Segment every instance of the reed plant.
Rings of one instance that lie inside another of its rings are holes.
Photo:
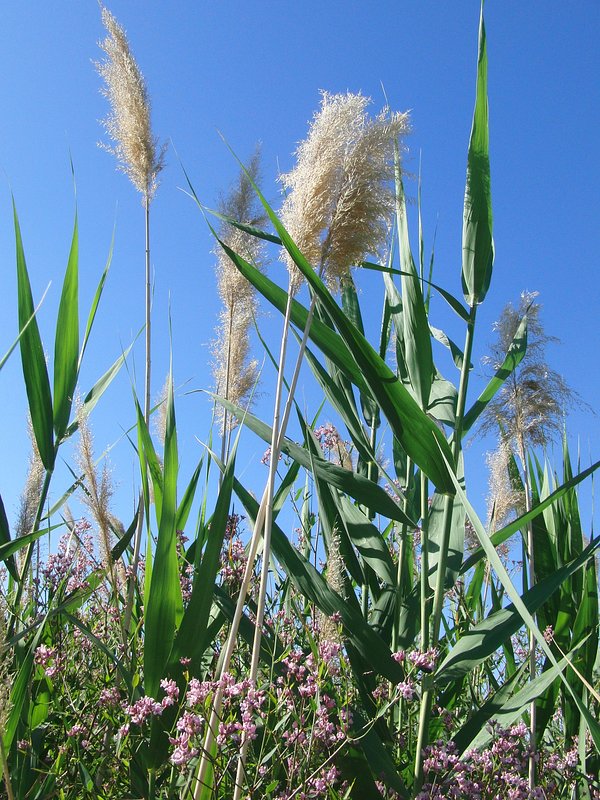
[[[257,186],[257,160],[252,161],[214,217],[202,207],[216,238],[218,292],[224,307],[215,353],[218,453],[210,441],[190,477],[180,476],[181,427],[176,420],[173,353],[163,398],[164,428],[160,457],[149,426],[149,339],[144,401],[134,396],[132,410],[149,545],[141,556],[141,509],[125,530],[110,513],[111,477],[95,459],[88,415],[130,354],[122,354],[74,408],[79,373],[107,274],[102,275],[80,343],[76,222],[58,311],[53,361],[47,365],[34,305],[16,212],[19,333],[0,365],[19,346],[33,437],[33,458],[17,536],[0,501],[0,558],[4,566],[0,628],[1,755],[5,796],[19,800],[143,798],[147,800],[228,800],[240,797],[433,800],[440,798],[599,798],[598,590],[595,559],[600,539],[585,534],[579,488],[600,464],[574,471],[565,436],[559,466],[551,461],[536,423],[515,441],[506,396],[535,354],[536,311],[529,303],[512,316],[484,389],[472,397],[478,309],[490,290],[494,257],[489,150],[486,33],[481,10],[475,107],[468,150],[460,276],[463,296],[434,282],[434,264],[425,262],[424,231],[419,223],[417,259],[413,255],[403,156],[409,126],[406,114],[369,115],[367,97],[324,93],[292,170],[280,179],[287,194],[277,214]],[[123,129],[114,129],[117,155],[143,198],[147,218],[163,154],[150,134],[147,94],[121,28],[104,8],[107,31],[105,72],[115,112],[147,120],[138,141],[145,156],[135,168]],[[488,525],[475,512],[463,451],[464,440],[485,419],[504,445],[496,464],[506,502],[493,501]],[[252,319],[275,374],[274,413],[264,422],[249,404],[249,391],[256,382],[246,337]],[[239,439],[251,432],[271,448],[268,475],[259,500],[235,468]],[[81,443],[72,463],[73,483],[47,508],[58,451],[79,430]],[[283,316],[279,357],[275,356],[254,312],[259,297]],[[520,531],[530,575],[519,589],[508,571],[504,547]],[[435,293],[465,329],[462,348],[438,327],[430,300]],[[374,347],[365,336],[362,310],[378,290],[383,295],[381,333]],[[319,390],[312,419],[296,397],[302,368],[310,370]],[[282,287],[261,268],[270,251],[287,265],[287,283]],[[31,570],[34,544],[47,533],[54,549]],[[66,502],[79,488],[87,514],[74,518]],[[117,83],[117,62],[134,76],[133,84]],[[438,365],[449,354],[453,379],[443,376]],[[351,272],[363,268],[362,295]],[[294,339],[297,359],[288,369]],[[527,498],[505,514],[513,499]]]

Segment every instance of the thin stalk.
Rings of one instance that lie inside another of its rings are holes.
[[[528,779],[530,792],[535,788],[536,778],[536,726],[537,720],[536,699],[530,703],[530,751],[528,767]],[[528,576],[529,588],[535,586],[535,573],[533,527],[531,520],[527,525]],[[526,456],[524,450],[523,436],[520,436],[520,445],[524,480],[525,502],[526,512],[530,511],[532,506],[529,473]],[[536,641],[533,633],[530,629],[529,634],[529,678],[530,682],[534,680],[536,675],[536,657],[535,653]],[[532,617],[536,620],[535,612]]]
[[[363,617],[367,622],[369,611],[369,588],[367,580],[361,585],[361,608]],[[369,440],[371,451],[375,453],[377,426],[376,428],[375,415],[373,415]],[[371,461],[368,465],[367,471],[368,479],[376,483],[377,481],[377,465],[375,461]],[[367,514],[371,520],[375,516],[370,509],[366,509]],[[367,565],[364,566],[366,571]]]
[[[0,756],[2,763],[2,768],[3,774],[7,797],[7,800],[15,800],[10,778],[10,774],[6,754],[3,743],[3,737],[0,735]]]
[[[237,634],[257,554],[262,530],[267,527],[266,516],[270,516],[268,537],[270,547],[270,526],[272,522],[272,513],[267,515],[267,508],[269,500],[269,481],[265,488],[257,514],[250,543],[247,562],[229,634],[223,653],[220,677],[228,670],[235,647]],[[294,395],[316,303],[316,295],[311,300],[306,324],[287,399],[275,446],[271,451],[270,475],[272,466],[277,464],[280,451],[292,408]],[[216,737],[216,730],[222,702],[222,689],[218,688],[214,697],[203,749],[203,754],[199,764],[193,798],[197,800],[204,784],[209,764],[209,756]],[[282,338],[282,345],[287,336],[291,314],[292,297],[289,293],[284,322],[284,334]],[[263,559],[269,562],[269,554],[263,545]],[[240,781],[236,778],[236,792],[242,791],[238,787]],[[278,373],[283,381],[283,371],[280,367]],[[256,630],[263,631],[257,620]]]
[[[150,198],[147,192],[144,199],[145,221],[145,368],[144,403],[144,420],[149,426],[150,410],[151,364],[151,273],[150,250]],[[127,600],[123,622],[123,628],[127,636],[132,615],[135,587],[139,565],[142,535],[144,524],[144,507],[142,491],[140,491],[138,510],[138,517],[134,542],[134,551],[131,572],[129,579],[127,594]]]
[[[422,470],[420,474],[421,482],[421,584],[420,588],[421,610],[421,649],[423,652],[429,649],[429,624],[430,620],[429,563],[428,518],[428,480]]]
[[[284,324],[285,334],[282,341],[273,424],[271,458],[267,494],[265,523],[263,537],[262,567],[250,672],[249,678],[252,684],[256,684],[260,654],[270,556],[273,513],[272,505],[277,464],[280,448],[284,437],[303,360],[309,332],[316,304],[316,294],[312,298],[302,339],[296,361],[281,425],[279,425],[279,413],[283,382],[283,369],[285,361],[286,344],[291,318],[292,297],[289,291]],[[233,800],[239,800],[241,795],[248,745],[247,735],[244,730],[239,756]]]
[[[430,644],[434,647],[438,644],[445,590],[445,577],[453,508],[453,497],[448,494],[445,498],[443,521],[443,535],[438,559],[433,611],[431,617]],[[453,460],[457,465],[460,452],[469,375],[469,366],[472,354],[477,305],[472,305],[470,311],[465,338],[465,345],[457,400],[456,423],[452,443]],[[415,795],[419,791],[423,781],[423,772],[424,750],[428,743],[429,724],[433,699],[433,683],[430,675],[425,675],[423,683],[420,711],[418,736],[415,760]]]
[[[403,595],[403,587],[402,583],[404,564],[408,533],[407,524],[403,522],[401,528],[400,540],[398,556],[396,587],[396,602],[394,624],[392,634],[392,652],[398,651],[401,600]],[[410,458],[407,458],[406,466],[407,484],[403,501],[403,511],[408,515],[408,496],[410,489],[410,480],[412,472],[412,462]]]

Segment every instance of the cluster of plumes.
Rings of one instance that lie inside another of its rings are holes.
[[[322,273],[328,285],[335,289],[351,267],[361,262],[367,254],[380,255],[387,241],[395,201],[390,182],[393,176],[393,143],[408,132],[408,114],[384,112],[371,119],[366,110],[371,100],[360,94],[330,94],[323,91],[320,111],[315,114],[307,138],[297,146],[297,165],[280,179],[287,194],[280,215],[285,228],[311,265]],[[283,253],[290,275],[290,290],[296,293],[301,283],[302,276],[288,254]]]
[[[102,6],[102,21],[108,35],[99,45],[106,55],[106,60],[96,64],[97,71],[105,83],[103,93],[109,101],[112,110],[103,124],[113,144],[103,146],[115,155],[119,163],[119,167],[129,178],[137,190],[141,192],[145,203],[150,204],[157,187],[157,177],[164,165],[165,145],[160,145],[152,133],[149,97],[143,76],[132,54],[125,31],[108,10]]]
[[[238,405],[246,404],[257,379],[258,361],[249,358],[250,344],[249,333],[256,311],[256,297],[254,288],[241,274],[223,248],[219,244],[215,252],[218,290],[223,306],[219,316],[217,337],[212,346],[215,389],[217,394]],[[246,172],[242,171],[236,184],[227,197],[221,200],[219,209],[222,214],[238,222],[255,227],[262,227],[265,222],[264,214],[259,210],[257,198],[252,184],[257,182],[260,169],[260,155],[257,149]],[[237,254],[258,268],[262,268],[264,261],[264,249],[262,240],[223,221],[219,233],[220,239]],[[223,432],[232,425],[222,408],[217,411]]]

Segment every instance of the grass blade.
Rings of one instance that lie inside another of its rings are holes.
[[[50,471],[54,468],[55,452],[53,437],[53,417],[51,392],[44,351],[36,318],[31,319],[35,313],[30,283],[25,258],[20,228],[15,204],[13,199],[13,211],[16,245],[17,278],[18,286],[18,318],[21,331],[20,346],[23,371],[32,425],[41,460],[45,468]]]
[[[464,202],[462,248],[463,252],[462,271],[463,290],[467,304],[472,307],[484,301],[491,280],[494,252],[492,233],[492,212],[490,180],[488,104],[487,93],[487,54],[486,39],[482,1],[479,31],[479,44],[475,106],[468,152],[467,173]]]
[[[78,374],[79,338],[78,285],[78,222],[76,213],[70,252],[62,290],[56,325],[54,363],[54,428],[57,441],[61,440],[68,426]]]

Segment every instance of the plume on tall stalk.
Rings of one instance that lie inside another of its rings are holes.
[[[238,405],[245,405],[257,380],[258,361],[249,357],[250,340],[249,333],[256,310],[256,293],[254,287],[239,272],[222,247],[218,246],[215,251],[218,290],[223,305],[219,317],[217,337],[213,345],[213,372],[217,394]],[[252,185],[258,183],[260,168],[260,152],[257,148],[248,166],[247,173],[242,170],[235,185],[229,193],[219,204],[219,213],[241,223],[260,228],[266,224],[266,216],[260,206]],[[218,234],[222,241],[258,268],[262,268],[264,260],[264,246],[260,239],[223,221]],[[226,461],[229,437],[236,420],[229,415],[224,407],[219,405],[217,409],[217,418],[221,426],[222,444],[221,460]]]
[[[288,193],[281,212],[281,221],[309,262],[332,288],[338,288],[352,266],[358,264],[369,254],[380,254],[387,241],[394,207],[394,194],[390,185],[393,175],[393,151],[395,142],[408,131],[408,114],[384,112],[372,119],[366,111],[371,99],[358,94],[333,95],[323,91],[320,109],[312,121],[308,136],[296,150],[297,163],[293,170],[282,176],[281,181]],[[291,310],[291,300],[301,285],[301,275],[288,253],[283,251],[289,274],[288,297],[278,369],[268,481],[265,490],[266,515],[264,521],[262,563],[250,674],[250,681],[257,679],[270,557],[274,487],[279,452],[287,427],[316,301],[313,296],[290,384],[286,406],[281,417],[281,402]],[[241,796],[248,741],[244,736],[239,760],[234,800]],[[254,538],[261,533],[255,528]]]
[[[535,301],[538,292],[522,292],[518,308],[508,302],[494,326],[497,337],[487,361],[497,370],[523,318],[527,316],[528,341],[526,354],[482,415],[480,429],[482,433],[493,431],[498,433],[498,447],[495,458],[504,460],[506,473],[509,468],[509,457],[516,456],[521,468],[526,513],[532,509],[532,487],[529,471],[528,454],[536,448],[544,448],[563,431],[565,410],[578,399],[562,377],[547,364],[545,353],[547,344],[558,341],[547,334],[540,319],[541,305]],[[533,523],[527,523],[527,541],[526,545],[528,586],[532,587],[536,580]],[[530,732],[532,752],[530,757],[529,780],[531,790],[535,784],[536,703],[534,699],[530,709]],[[529,655],[530,681],[536,676],[536,644],[534,634],[529,632]],[[509,486],[514,493],[508,474],[504,474]]]
[[[163,170],[166,145],[161,145],[152,132],[150,102],[145,80],[133,55],[124,29],[106,7],[101,5],[102,22],[108,34],[99,45],[106,55],[105,60],[96,64],[97,71],[104,82],[103,94],[108,98],[111,110],[103,124],[112,144],[103,146],[116,156],[119,169],[125,173],[137,191],[141,193],[145,216],[145,355],[144,416],[147,425],[150,415],[151,379],[151,292],[150,229],[150,207],[158,185],[158,175]],[[143,524],[143,513],[141,503],[134,545],[134,554],[125,620],[127,630],[133,599],[133,588],[137,572]]]

